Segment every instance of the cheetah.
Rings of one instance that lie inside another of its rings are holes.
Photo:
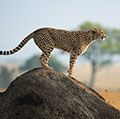
[[[48,63],[50,55],[54,48],[57,48],[65,51],[70,53],[70,59],[69,68],[68,72],[69,72],[68,76],[71,77],[73,76],[73,68],[78,56],[84,53],[92,43],[99,39],[100,40],[104,40],[106,37],[105,33],[100,29],[92,29],[84,31],[80,30],[81,31],[69,31],[61,29],[49,28],[41,28],[36,30],[23,39],[18,46],[11,50],[5,51],[0,51],[0,55],[10,55],[15,53],[21,49],[29,40],[33,38],[35,43],[42,51],[41,57],[40,58],[40,62],[42,66],[42,67],[46,68],[50,68],[48,65]]]

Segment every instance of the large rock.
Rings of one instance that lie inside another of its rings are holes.
[[[83,84],[72,78],[72,79],[68,77],[58,73],[52,70],[40,69],[35,69],[33,70],[28,72],[22,75],[12,82],[9,87],[5,92],[0,94],[0,119],[120,119],[120,111],[108,104],[106,102],[100,95],[91,89],[87,87]]]

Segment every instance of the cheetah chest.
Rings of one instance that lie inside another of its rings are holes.
[[[85,53],[87,50],[89,46],[82,46],[81,51],[82,49],[82,53],[81,54]]]

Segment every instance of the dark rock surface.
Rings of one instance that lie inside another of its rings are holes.
[[[110,105],[106,103],[104,99],[97,93],[83,84],[79,82],[72,78],[72,79],[68,77],[58,73],[52,70],[48,70],[44,69],[40,68],[42,69],[35,69],[28,72],[22,75],[12,82],[8,88],[4,93],[0,93],[0,119],[120,119],[120,111],[116,109]]]

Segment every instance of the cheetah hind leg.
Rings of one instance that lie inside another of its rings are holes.
[[[67,76],[72,77],[73,77],[73,69],[77,59],[77,55],[73,52],[71,52],[70,57],[69,70],[68,71],[69,75]]]
[[[50,55],[50,53],[53,51],[51,51],[47,53],[42,53],[42,55],[40,57],[40,62],[43,68],[48,69],[54,69],[51,67],[49,67],[48,63]]]

